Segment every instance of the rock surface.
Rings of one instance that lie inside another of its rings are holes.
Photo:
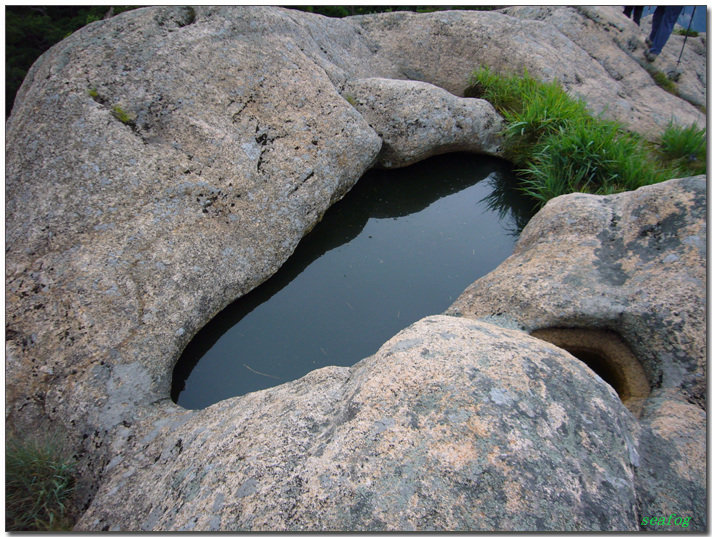
[[[695,107],[658,89],[620,46],[630,29],[625,20],[603,32],[608,58],[619,58],[621,79],[612,78],[609,60],[588,51],[557,26],[559,20],[577,22],[585,11],[606,20],[620,19],[612,9],[551,8],[542,21],[540,11],[396,13],[336,20],[277,7],[147,7],[88,25],[45,53],[30,70],[6,127],[6,411],[9,426],[23,431],[58,423],[78,453],[88,511],[79,528],[283,527],[378,528],[569,528],[563,513],[542,521],[530,518],[557,494],[565,494],[580,529],[628,529],[635,522],[638,487],[661,509],[677,497],[701,497],[683,481],[660,482],[656,475],[675,476],[694,467],[677,462],[662,466],[664,457],[699,453],[699,427],[704,391],[704,313],[698,316],[704,270],[697,251],[705,246],[704,217],[662,261],[654,249],[684,223],[671,207],[691,208],[703,190],[695,180],[682,181],[667,206],[645,190],[652,206],[633,215],[649,225],[645,236],[634,240],[621,228],[600,227],[626,197],[605,199],[595,212],[563,222],[553,207],[539,219],[558,233],[572,225],[604,233],[590,242],[600,253],[581,253],[583,261],[598,261],[596,276],[611,293],[588,300],[594,309],[620,308],[615,291],[648,279],[632,269],[637,262],[659,270],[655,287],[687,308],[658,314],[650,308],[669,304],[644,294],[626,295],[637,315],[662,325],[661,333],[623,331],[658,389],[640,442],[628,413],[606,387],[567,354],[524,334],[487,329],[482,343],[495,348],[502,337],[561,364],[563,373],[524,394],[509,378],[494,398],[465,391],[477,380],[445,367],[441,381],[428,368],[424,346],[414,346],[421,369],[403,366],[402,378],[392,379],[383,354],[351,370],[327,369],[282,387],[230,400],[200,412],[185,411],[169,401],[171,369],[190,338],[222,308],[272,275],[331,204],[343,196],[369,167],[410,162],[461,143],[463,137],[444,142],[453,123],[484,125],[466,149],[496,153],[496,122],[488,105],[445,95],[462,95],[472,68],[484,65],[560,80],[567,89],[647,135],[656,134],[674,116],[683,123],[705,122]],[[601,422],[600,436],[586,438],[576,415],[560,415],[547,385],[571,378],[594,398],[575,411]],[[417,377],[444,398],[449,384],[461,387],[448,414],[427,416],[428,393],[384,392],[387,379],[406,384]],[[414,135],[394,138],[429,98],[443,102],[443,114],[430,116],[443,138]],[[452,334],[479,323],[437,317],[414,329],[445,349],[430,321]],[[678,400],[697,427],[688,439],[665,433]],[[515,459],[535,464],[521,474],[541,489],[529,499],[503,454],[511,449]],[[334,407],[349,416],[349,397],[361,402],[369,413],[337,425]],[[269,497],[287,510],[270,518],[259,514],[258,500]],[[290,434],[277,438],[266,426],[267,406],[285,419],[278,427]],[[471,404],[480,405],[484,422],[471,431],[462,425]],[[520,404],[536,435],[499,407]],[[559,319],[571,314],[565,302],[553,296],[546,312]],[[647,470],[630,473],[635,443],[640,443]],[[560,439],[573,442],[576,461],[551,451]],[[407,433],[406,412],[434,422]],[[483,360],[490,395],[502,377]],[[400,491],[386,492],[398,473],[411,472]],[[506,310],[532,329],[527,308]],[[306,507],[324,504],[323,519],[308,519]],[[447,449],[428,439],[450,435],[454,444]],[[637,244],[631,258],[610,244]],[[450,355],[472,343],[460,333]],[[663,279],[678,273],[680,285],[663,289]],[[316,434],[333,440],[318,456]],[[591,454],[592,446],[612,455],[608,463]],[[540,376],[554,365],[544,361],[530,371]],[[349,456],[344,441],[355,442],[364,450]],[[405,111],[401,117],[383,115],[386,105]],[[466,314],[489,314],[469,300]],[[559,468],[553,476],[533,477],[544,467]],[[473,438],[481,438],[482,452],[469,453]],[[466,495],[480,482],[483,498]],[[382,490],[383,504],[364,490]],[[341,457],[351,456],[349,465],[334,469]],[[318,469],[332,464],[323,484]],[[550,416],[525,410],[549,407]],[[587,14],[585,24],[598,31],[595,20]],[[360,89],[353,107],[347,92]],[[530,233],[519,248],[539,239]],[[374,370],[373,384],[360,372]],[[398,467],[401,454],[412,464]],[[328,416],[334,430],[321,428]],[[572,200],[586,209],[586,197]]]
[[[521,234],[513,255],[492,272],[471,285],[446,312],[453,315],[503,321],[529,332],[550,327],[614,332],[624,341],[640,362],[652,392],[642,405],[640,442],[641,462],[636,471],[637,489],[642,516],[661,516],[666,513],[692,517],[696,530],[705,530],[706,500],[706,443],[705,432],[707,379],[706,310],[706,182],[703,176],[669,181],[619,195],[601,197],[576,193],[551,200],[530,222]]]
[[[111,460],[96,501],[76,529],[96,531],[108,526],[121,531],[150,530],[388,531],[449,530],[486,531],[606,530],[631,531],[638,527],[634,468],[638,458],[632,433],[636,425],[611,388],[577,359],[555,347],[519,332],[472,320],[438,316],[423,319],[386,343],[377,354],[350,368],[323,368],[291,383],[217,404],[201,412],[180,412],[143,423],[126,442],[134,457]]]
[[[676,80],[677,89],[680,96],[698,106],[706,106],[707,55],[706,32],[693,36],[688,36],[686,40],[683,35],[672,34],[654,64],[657,69]],[[641,20],[641,32],[644,37],[650,34],[652,26],[652,14]],[[688,28],[677,24],[675,29],[686,30]],[[699,5],[698,10],[703,8]]]
[[[383,143],[376,165],[385,168],[405,167],[427,157],[449,152],[463,151],[495,155],[501,151],[502,119],[489,102],[477,99],[458,98],[444,90],[427,83],[376,78],[352,80],[346,87],[343,94],[347,99],[352,101],[356,109],[379,135]]]
[[[556,76],[570,92],[580,94],[587,100],[590,109],[605,116],[614,116],[643,134],[653,135],[671,121],[687,124],[696,121],[701,128],[705,127],[705,115],[698,111],[680,109],[677,105],[678,98],[662,90],[657,86],[648,69],[666,74],[676,67],[684,36],[672,35],[659,57],[653,64],[649,64],[643,54],[646,49],[645,39],[650,33],[652,15],[642,19],[640,27],[622,13],[620,6],[561,8],[549,6],[519,6],[503,10],[507,14],[529,20],[538,20],[553,26],[584,50],[592,62],[607,73],[607,83],[601,84],[598,77],[589,77],[577,85],[568,83],[569,77]],[[706,106],[706,90],[707,56],[705,42],[706,36],[688,39],[680,66],[682,74],[678,82],[678,93],[697,106]]]
[[[617,119],[643,135],[654,138],[673,120],[685,125],[693,123],[705,128],[705,116],[698,109],[661,89],[643,66],[647,64],[643,56],[645,34],[616,7],[521,6],[494,12],[484,12],[474,15],[461,11],[439,12],[427,15],[399,12],[376,17],[355,17],[378,44],[377,57],[386,56],[394,61],[401,73],[390,77],[427,81],[458,95],[463,95],[468,80],[461,76],[484,64],[496,71],[522,73],[525,69],[535,77],[545,81],[557,80],[569,93],[583,97],[592,111],[605,117]],[[695,102],[706,101],[706,54],[696,47],[686,57],[683,66],[688,78],[696,77],[705,82],[694,91]]]
[[[608,329],[619,334],[639,359],[655,393],[669,393],[706,409],[706,184],[703,176],[679,179],[641,188],[634,192],[611,196],[573,194],[553,199],[534,216],[520,236],[513,254],[496,269],[470,286],[449,309],[447,313],[475,318],[491,315],[506,315],[528,332],[543,328],[560,327]]]

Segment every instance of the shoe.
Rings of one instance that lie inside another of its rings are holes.
[[[644,52],[644,55],[648,62],[654,62],[658,55],[659,54],[652,53],[649,49]]]

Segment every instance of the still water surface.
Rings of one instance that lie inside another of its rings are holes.
[[[425,316],[442,313],[472,282],[494,269],[511,254],[519,232],[531,215],[531,205],[517,193],[509,164],[501,160],[468,154],[453,154],[434,157],[405,169],[370,171],[342,200],[329,209],[320,223],[304,238],[293,255],[272,278],[222,311],[198,333],[185,350],[174,371],[172,399],[183,407],[192,409],[203,408],[224,399],[281,384],[328,365],[349,366],[377,351],[380,346],[402,329]]]

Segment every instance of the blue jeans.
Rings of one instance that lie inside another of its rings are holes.
[[[624,10],[623,12],[627,17],[632,18],[636,25],[640,26],[640,20],[643,12],[644,6],[624,6]]]
[[[658,6],[655,10],[653,17],[651,34],[649,38],[653,44],[650,49],[650,53],[659,54],[666,43],[673,30],[675,23],[685,6]]]

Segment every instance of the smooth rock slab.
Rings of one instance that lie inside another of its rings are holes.
[[[124,531],[145,530],[384,531],[451,530],[474,531],[560,530],[631,531],[638,528],[634,471],[638,458],[634,436],[637,425],[611,388],[581,362],[562,350],[523,333],[472,320],[435,315],[421,320],[394,337],[373,356],[350,368],[327,367],[288,384],[219,403],[199,412],[173,411],[135,427],[108,467],[100,491],[75,529],[95,531],[110,527]]]
[[[448,152],[464,151],[496,156],[501,150],[502,119],[489,102],[479,99],[459,98],[442,89],[427,83],[376,78],[354,80],[347,85],[343,94],[378,134],[383,142],[376,165],[385,168],[394,168],[407,166],[428,157]]]

